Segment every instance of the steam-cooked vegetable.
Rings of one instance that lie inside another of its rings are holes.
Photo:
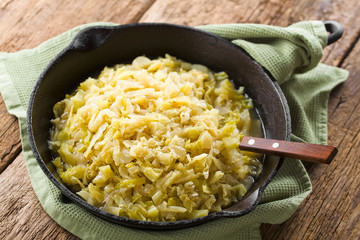
[[[224,72],[214,73],[204,66],[184,62],[166,54],[166,58],[151,60],[143,56],[137,57],[131,64],[105,67],[97,79],[89,78],[81,84],[75,92],[56,104],[53,109],[55,117],[52,121],[50,148],[58,155],[53,162],[63,182],[72,186],[82,198],[89,203],[113,214],[141,220],[154,221],[171,221],[205,216],[211,212],[219,211],[239,199],[246,193],[250,180],[259,174],[261,167],[256,155],[238,150],[241,136],[248,135],[251,126],[250,111],[252,104],[251,100],[244,97],[243,88],[235,89]]]

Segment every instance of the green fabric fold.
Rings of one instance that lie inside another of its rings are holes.
[[[26,129],[26,108],[31,90],[40,73],[53,57],[69,44],[74,35],[83,28],[96,25],[115,25],[111,23],[93,23],[77,27],[47,41],[35,48],[14,53],[0,53],[0,90],[9,112],[19,118],[23,150],[28,171],[34,190],[45,211],[58,223],[72,233],[84,239],[220,239],[261,239],[259,228],[262,223],[278,224],[288,219],[311,191],[311,182],[300,160],[286,159],[276,176],[263,193],[260,204],[255,210],[244,216],[235,218],[224,218],[191,228],[171,231],[148,231],[129,228],[107,222],[87,212],[73,203],[63,203],[60,199],[61,195],[59,191],[47,178],[38,165],[31,151]],[[208,31],[227,39],[242,48],[267,69],[280,84],[289,104],[292,120],[292,140],[325,144],[327,139],[327,103],[330,91],[337,85],[346,80],[348,73],[344,70],[318,63],[322,56],[322,49],[326,44],[326,32],[322,23],[318,21],[308,21],[294,24],[286,28],[254,24],[232,24],[200,26],[202,30]]]
[[[276,80],[281,84],[286,81],[295,73],[303,73],[312,69],[317,66],[322,56],[322,49],[326,46],[327,40],[327,34],[323,23],[319,21],[309,21],[296,23],[286,28],[256,24],[231,24],[213,25],[199,26],[198,28],[215,34],[229,40],[234,44],[239,46],[249,53],[250,55],[269,71]]]

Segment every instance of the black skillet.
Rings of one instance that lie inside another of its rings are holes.
[[[259,202],[262,193],[267,185],[273,178],[284,159],[274,156],[264,156],[263,171],[244,197],[238,202],[226,209],[200,218],[170,222],[149,222],[130,219],[113,215],[90,205],[67,188],[61,181],[51,164],[52,158],[48,146],[50,121],[53,117],[52,108],[55,103],[63,99],[66,93],[70,93],[84,80],[89,76],[100,70],[105,66],[110,66],[117,63],[127,63],[136,57],[144,54],[149,57],[163,56],[167,53],[185,61],[202,64],[215,71],[226,71],[235,84],[244,86],[247,94],[253,101],[262,121],[266,138],[285,140],[290,140],[291,127],[289,109],[285,98],[278,84],[262,67],[240,48],[221,38],[203,31],[189,27],[170,24],[154,23],[145,23],[116,26],[98,26],[85,29],[78,33],[70,44],[51,61],[40,76],[33,89],[28,106],[27,119],[28,133],[32,149],[38,163],[47,176],[60,190],[64,196],[90,212],[109,221],[127,226],[146,229],[175,229],[193,226],[223,217],[235,217],[243,215],[254,209]],[[331,33],[328,38],[328,45],[342,36],[342,26],[334,21],[323,22],[327,30]]]

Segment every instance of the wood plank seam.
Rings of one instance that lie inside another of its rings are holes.
[[[0,174],[5,170],[6,170],[7,167],[12,164],[15,159],[21,154],[22,150],[21,140],[15,143],[17,144],[13,144],[10,149],[1,156],[1,160],[6,159],[4,158],[7,158],[5,157],[11,154],[10,158],[6,161],[4,163],[1,161],[0,164]],[[14,147],[14,149],[16,150],[12,151]]]
[[[15,149],[15,152],[18,152],[19,151],[20,153],[22,148],[21,147],[21,141],[19,140],[20,141],[15,142],[17,143],[11,144],[10,149],[6,149],[8,150],[6,151],[0,156],[0,160],[6,159],[4,158],[6,157],[11,154],[11,153],[14,148],[15,148]],[[12,158],[14,159],[16,158],[18,154],[17,153],[15,157]],[[20,147],[18,147],[17,146],[20,145]],[[1,173],[1,169],[0,171]],[[16,148],[15,147],[17,147],[17,148]]]
[[[150,4],[145,8],[144,9],[142,13],[139,13],[137,17],[133,19],[135,21],[133,22],[139,23],[140,19],[144,16],[144,13],[145,15],[147,11],[153,6],[156,1],[157,0],[153,0],[151,4]]]
[[[15,117],[9,125],[8,127],[4,128],[1,129],[0,138],[7,134],[9,129],[12,128],[13,124],[16,123],[17,123],[17,118]]]
[[[237,22],[248,22],[286,26],[301,20],[317,19],[322,20],[331,18],[340,22],[349,30],[339,42],[326,48],[322,62],[329,65],[345,68],[351,72],[349,80],[332,91],[329,112],[329,141],[341,146],[341,153],[328,169],[311,163],[309,169],[314,189],[291,218],[284,223],[275,225],[263,224],[261,233],[264,240],[273,239],[359,239],[360,227],[360,212],[359,170],[357,151],[359,150],[359,131],[358,127],[360,117],[357,104],[359,100],[357,76],[359,72],[360,29],[358,0],[351,0],[345,4],[339,0],[331,1],[290,1],[272,0],[273,6],[266,1],[252,1],[252,5],[237,1],[219,1],[209,0],[189,1],[183,5],[178,0],[156,1],[133,1],[129,4],[107,1],[102,8],[89,8],[86,14],[76,14],[83,17],[72,16],[59,9],[66,9],[69,13],[74,7],[75,0],[65,0],[61,6],[57,6],[57,1],[48,2],[44,0],[39,1],[34,8],[57,9],[53,11],[36,12],[31,12],[32,6],[26,2],[36,3],[38,1],[6,0],[0,3],[0,12],[4,17],[3,32],[7,33],[0,38],[3,51],[15,51],[35,46],[48,38],[59,34],[60,25],[65,25],[61,31],[85,22],[106,20],[122,24],[149,20],[191,25]],[[21,160],[12,162],[1,175],[5,179],[0,190],[4,205],[0,214],[10,213],[0,223],[0,239],[12,239],[16,236],[24,239],[38,238],[77,239],[50,219],[43,210],[39,211],[40,205],[34,203],[35,196],[28,179],[18,175],[21,169],[23,175],[26,171],[24,156]],[[3,141],[8,149],[15,141],[13,136],[10,141],[9,135],[15,132],[14,126],[5,132]],[[45,28],[46,33],[34,34],[41,37],[34,37],[32,28],[37,29],[41,21],[52,28]],[[9,212],[18,205],[28,209],[17,215]],[[22,196],[18,190],[9,188],[9,186],[21,186],[21,191],[27,191],[28,195]],[[128,13],[129,9],[144,6],[140,11]],[[6,235],[6,231],[2,232],[2,229],[12,229],[13,235]],[[112,14],[115,10],[121,8],[121,5],[126,5],[120,13]],[[348,173],[356,173],[343,182]],[[7,117],[2,119],[4,123],[13,120]],[[338,187],[329,194],[329,187]],[[15,196],[9,205],[11,193]],[[316,204],[322,205],[322,211],[315,211],[320,207]],[[197,8],[196,14],[189,9]],[[335,183],[337,177],[343,180]],[[206,10],[207,16],[200,14]],[[55,15],[64,15],[56,19]],[[148,18],[143,16],[152,13]],[[0,104],[1,110],[6,108]],[[24,207],[25,202],[30,203]],[[75,4],[75,9],[80,7]],[[241,5],[239,9],[234,7]]]
[[[347,48],[344,54],[341,58],[337,66],[341,68],[346,59],[350,54],[355,47],[358,42],[359,42],[360,36],[360,31],[359,33],[358,31],[357,36],[350,45],[348,49]]]
[[[1,11],[2,10],[6,9],[9,4],[15,1],[13,0],[9,0],[11,1],[5,2],[5,4],[1,7]]]

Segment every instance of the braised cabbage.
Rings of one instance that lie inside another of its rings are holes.
[[[220,210],[239,200],[246,192],[250,181],[260,173],[261,167],[258,156],[238,149],[241,137],[249,134],[252,120],[250,114],[253,102],[244,96],[242,87],[236,90],[225,72],[215,73],[202,65],[188,63],[166,54],[165,57],[152,60],[144,56],[137,57],[131,64],[122,64],[111,67],[105,67],[97,78],[89,78],[80,84],[76,91],[53,106],[54,117],[49,146],[56,155],[53,162],[63,182],[69,185],[88,203],[116,215],[147,221],[171,221],[201,217]]]

